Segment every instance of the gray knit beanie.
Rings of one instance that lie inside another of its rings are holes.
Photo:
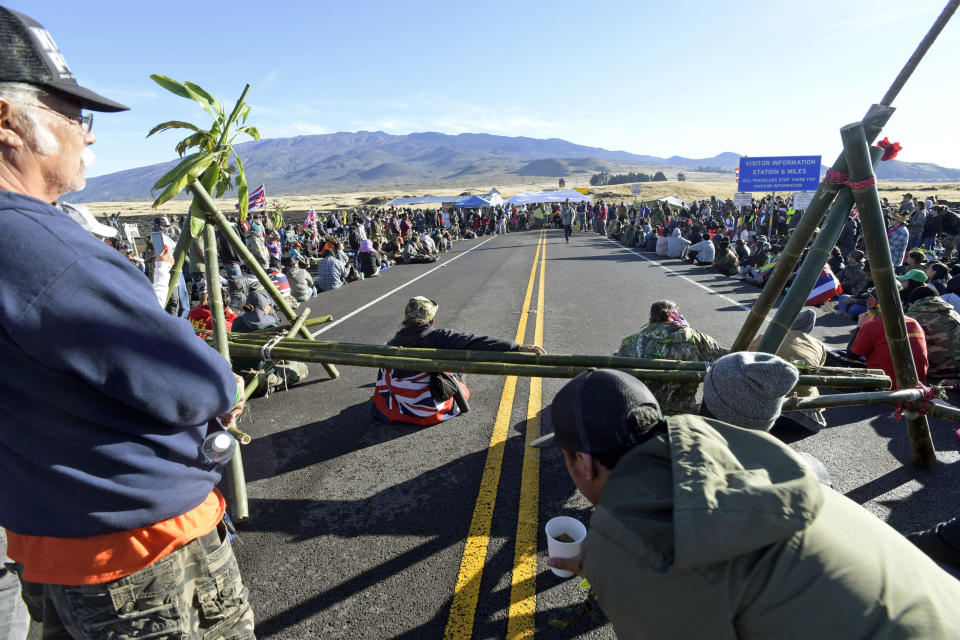
[[[799,371],[795,366],[775,355],[755,352],[737,352],[720,358],[710,366],[704,381],[703,400],[710,413],[718,419],[736,426],[765,431],[769,430],[779,416],[784,397],[798,383]]]

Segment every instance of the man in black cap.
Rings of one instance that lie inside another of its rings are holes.
[[[902,638],[951,638],[960,626],[960,584],[891,528],[847,498],[820,484],[811,469],[788,448],[768,434],[689,414],[661,418],[658,403],[644,384],[621,371],[591,370],[571,380],[556,395],[549,410],[554,432],[535,441],[532,446],[561,448],[572,481],[596,508],[579,558],[550,558],[549,566],[586,576],[619,637],[644,639],[707,638],[718,640],[897,637]]]
[[[223,358],[194,336],[190,324],[162,312],[150,283],[120,254],[92,236],[52,203],[64,194],[83,188],[93,142],[92,117],[81,110],[119,111],[127,108],[79,85],[50,34],[31,18],[0,6],[0,222],[0,390],[0,525],[7,529],[7,554],[15,561],[31,616],[42,623],[43,638],[229,637],[253,638],[253,617],[223,521],[225,502],[213,486],[220,480],[219,463],[205,455],[202,443],[233,423],[243,404],[243,389]]]

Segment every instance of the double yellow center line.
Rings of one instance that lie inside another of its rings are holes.
[[[488,450],[480,487],[465,546],[444,637],[448,640],[466,640],[472,636],[481,580],[488,547],[504,452],[516,392],[517,376],[507,376],[505,382]],[[536,545],[538,530],[539,477],[539,450],[525,446],[522,473],[507,633],[507,638],[533,638],[536,604]],[[545,247],[545,231],[541,230],[523,304],[515,341],[524,344],[538,263],[540,272],[533,344],[543,346]],[[528,444],[539,436],[539,415],[542,404],[542,379],[531,377],[524,444]]]

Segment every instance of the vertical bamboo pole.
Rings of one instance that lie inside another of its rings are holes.
[[[919,382],[900,301],[878,192],[874,183],[867,187],[853,190],[863,226],[866,246],[888,344],[899,388],[904,389],[915,387]],[[862,123],[854,123],[841,128],[841,136],[852,182],[874,179],[866,135]],[[926,416],[907,411],[907,424],[916,464],[925,467],[932,467],[937,462]]]
[[[165,310],[179,282],[179,277],[181,273],[186,255],[192,242],[192,235],[189,228],[189,216],[186,222],[186,228],[182,229],[179,237],[173,251],[174,262],[170,272],[169,285],[165,300],[163,304]]]
[[[197,180],[187,186],[199,199],[208,216],[233,249],[238,253],[274,301],[278,308],[289,321],[294,321],[296,317],[295,313],[273,284],[266,273],[237,235],[225,217],[216,207],[209,194]],[[339,378],[339,373],[333,365],[325,363],[322,365],[331,379]],[[310,341],[314,338],[306,327],[301,327],[300,332],[302,336]]]
[[[786,244],[773,271],[749,313],[739,333],[732,346],[730,351],[738,351],[746,349],[756,335],[764,320],[783,290],[799,259],[840,189],[840,185],[821,183],[810,204],[801,217],[793,233]],[[884,125],[893,114],[894,108],[873,104],[863,119],[870,141],[875,139]],[[842,152],[832,165],[833,169],[842,173],[847,173],[847,161]]]
[[[757,347],[758,351],[775,354],[805,303],[842,231],[854,201],[854,197],[849,188],[844,187],[836,197],[824,223],[793,281],[791,288],[785,297],[759,342]],[[871,166],[875,166],[882,154],[882,150],[875,147],[871,149]]]
[[[205,240],[204,252],[206,285],[211,317],[215,347],[229,364],[230,359],[220,279],[215,227],[209,220],[204,224]],[[245,477],[242,462],[242,454],[238,445],[228,465],[227,474],[229,479],[228,498],[235,518],[238,522],[249,518],[249,510]]]

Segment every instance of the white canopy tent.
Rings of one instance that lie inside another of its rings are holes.
[[[571,202],[592,202],[592,197],[574,190],[565,190],[537,192],[523,191],[504,201],[508,204],[523,204],[534,203],[563,202],[567,200]]]
[[[658,201],[665,202],[671,205],[685,208],[689,207],[687,203],[676,195],[669,196],[663,197],[657,199]]]

